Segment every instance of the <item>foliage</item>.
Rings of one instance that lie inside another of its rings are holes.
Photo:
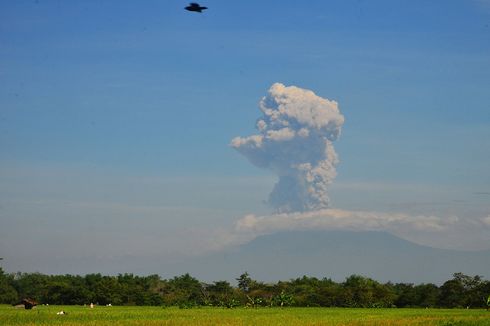
[[[445,282],[440,289],[440,297],[439,302],[441,306],[453,308],[456,307],[482,307],[482,300],[490,290],[490,283],[484,280],[478,275],[473,277],[465,275],[461,273],[455,273],[452,279]]]
[[[238,295],[235,290],[228,281],[218,281],[210,285],[205,285],[203,293],[206,299],[205,305],[222,307],[233,308],[241,304],[238,299]]]
[[[248,295],[246,295],[248,302],[246,303],[246,307],[249,307],[256,308],[260,306],[264,303],[264,299],[261,297],[251,297]]]
[[[246,272],[242,274],[236,279],[238,282],[238,288],[243,292],[248,293],[250,290],[251,285],[253,284],[253,280],[250,277],[248,273],[249,272]]]
[[[294,300],[292,295],[290,294],[285,293],[284,290],[280,292],[281,293],[273,297],[273,301],[275,304],[276,305],[280,307],[289,306],[293,304]]]
[[[14,286],[14,279],[12,275],[5,274],[2,268],[0,268],[0,303],[13,303],[17,301],[18,299],[18,294]]]
[[[343,285],[344,290],[341,294],[343,298],[343,305],[349,307],[368,307],[372,308],[391,307],[393,304],[396,296],[391,287],[380,284],[380,283],[369,278],[357,275],[352,275],[346,279]]]
[[[80,305],[93,303],[103,305],[176,306],[182,308],[190,308],[202,306],[211,306],[229,308],[240,306],[253,308],[294,306],[299,307],[357,307],[368,308],[419,307],[428,308],[435,307],[448,308],[465,307],[474,308],[489,306],[490,281],[483,280],[480,276],[469,276],[459,273],[439,287],[433,284],[424,284],[416,285],[404,283],[393,284],[389,283],[383,284],[372,279],[358,275],[349,276],[344,282],[338,283],[326,278],[320,279],[308,276],[275,283],[265,283],[254,280],[245,272],[237,278],[237,287],[232,286],[228,281],[221,280],[210,284],[203,283],[188,274],[177,276],[171,279],[161,279],[158,275],[138,276],[131,274],[120,274],[116,276],[105,276],[100,274],[76,275],[45,275],[38,273],[27,273],[7,274],[0,268],[0,303],[14,304],[24,298],[31,298],[43,304]]]
[[[185,307],[190,307],[204,304],[204,299],[202,294],[203,290],[203,286],[199,281],[188,274],[185,274],[181,276],[177,276],[172,279],[163,282],[160,292],[162,293],[163,301],[166,305],[175,305]]]

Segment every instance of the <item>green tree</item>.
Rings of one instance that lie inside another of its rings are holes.
[[[18,294],[19,299],[30,298],[38,302],[42,303],[47,293],[47,285],[49,281],[48,276],[38,273],[17,273],[14,278],[14,286]]]
[[[251,286],[253,282],[253,281],[249,275],[248,272],[245,272],[239,276],[240,277],[236,279],[238,282],[238,287],[242,292],[247,293],[251,290]]]
[[[418,299],[417,306],[420,307],[436,307],[438,304],[438,299],[440,295],[440,288],[435,285],[430,283],[428,284],[421,284],[414,287]]]
[[[14,279],[13,275],[5,274],[3,270],[0,266],[0,303],[9,304],[15,303],[19,300],[17,291],[16,290],[13,285],[14,281]]]
[[[226,281],[218,281],[213,284],[205,286],[205,291],[206,291],[211,304],[217,306],[226,306],[230,301],[234,299],[234,290],[230,283]]]
[[[487,288],[490,288],[488,282],[483,280],[482,277],[477,275],[472,277],[461,273],[453,273],[453,279],[447,281],[441,286],[440,301],[441,306],[448,307],[480,307],[484,306],[484,299],[487,292]]]
[[[101,305],[105,305],[109,304],[119,305],[122,303],[121,288],[117,280],[117,278],[109,276],[103,276],[96,284],[93,292],[94,294],[94,301]]]
[[[340,306],[339,301],[339,294],[341,293],[342,289],[341,285],[335,282],[330,279],[325,278],[321,280],[319,289],[316,291],[318,295],[317,299],[320,306],[329,307],[336,306]]]
[[[380,283],[369,278],[357,275],[352,275],[346,279],[346,280],[343,284],[344,305],[351,307],[391,307],[393,304],[396,296],[391,288],[381,284]]]
[[[178,305],[184,307],[186,307],[204,304],[203,287],[199,281],[188,274],[183,274],[185,275],[175,277],[164,284],[164,288],[162,290],[164,298],[164,302],[168,305]]]
[[[439,306],[450,308],[463,307],[465,303],[464,290],[464,286],[457,280],[454,279],[446,281],[441,287],[440,292]]]
[[[413,284],[398,283],[393,288],[397,296],[394,302],[396,307],[414,307],[418,305],[418,297],[417,292],[413,285]]]

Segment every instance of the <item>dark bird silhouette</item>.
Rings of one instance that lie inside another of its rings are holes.
[[[185,7],[186,10],[196,12],[202,13],[202,10],[209,9],[206,7],[201,6],[197,3],[190,3],[189,6]]]

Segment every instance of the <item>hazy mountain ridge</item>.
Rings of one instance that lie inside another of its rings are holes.
[[[196,260],[188,266],[189,271],[200,271],[197,276],[211,280],[219,278],[230,279],[230,275],[238,275],[245,270],[258,280],[269,281],[289,279],[305,275],[330,278],[339,281],[352,274],[360,274],[382,281],[422,283],[427,282],[439,283],[451,278],[453,273],[460,272],[470,275],[481,275],[488,278],[490,267],[490,251],[460,251],[427,247],[404,240],[385,232],[315,231],[299,231],[295,232],[285,232],[260,236],[246,244]],[[192,268],[193,264],[198,264],[200,269]]]
[[[35,263],[40,267],[34,271],[21,269],[24,273],[37,271],[49,274],[76,274],[99,273],[113,275],[120,273],[133,273],[140,275],[159,274],[163,279],[187,273],[205,282],[227,280],[234,284],[236,278],[246,270],[256,280],[269,282],[300,277],[304,275],[322,278],[330,278],[339,283],[352,274],[357,274],[369,277],[381,282],[434,283],[439,284],[452,278],[452,273],[459,272],[472,276],[479,275],[490,280],[490,250],[480,251],[462,251],[434,248],[420,245],[404,240],[386,232],[365,231],[361,232],[345,231],[290,231],[260,236],[248,243],[205,255],[195,256],[180,255],[172,259],[152,255],[146,256],[125,255],[117,257],[85,258],[74,258],[67,263],[65,259],[46,262],[40,260]]]

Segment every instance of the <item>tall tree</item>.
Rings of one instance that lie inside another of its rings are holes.
[[[236,279],[238,283],[238,288],[245,293],[247,293],[250,291],[251,287],[253,281],[249,275],[248,272],[245,272],[239,276],[240,277]]]
[[[0,303],[4,303],[9,304],[16,302],[19,300],[17,291],[16,290],[13,285],[14,281],[14,277],[4,272],[2,268],[0,266]]]

